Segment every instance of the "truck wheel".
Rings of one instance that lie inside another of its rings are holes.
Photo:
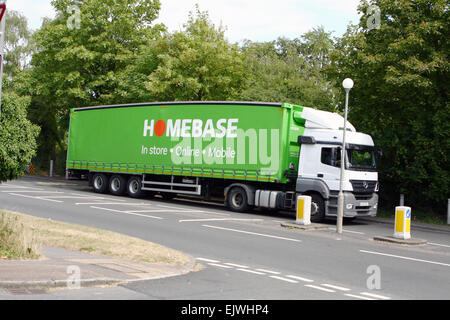
[[[127,192],[130,197],[137,198],[141,197],[143,195],[143,191],[141,189],[141,178],[139,177],[132,177],[128,180],[127,187]]]
[[[316,194],[312,194],[311,197],[311,221],[314,222],[320,222],[324,220],[325,216],[325,206],[323,198],[320,195]]]
[[[246,191],[242,188],[238,187],[235,187],[230,190],[228,194],[227,201],[228,206],[232,211],[239,212],[244,212],[248,210],[249,209],[247,195]]]
[[[122,195],[124,194],[126,189],[127,183],[126,179],[123,176],[119,175],[115,175],[111,177],[109,183],[109,190],[111,194],[116,195]]]
[[[108,178],[105,174],[99,173],[95,173],[92,178],[92,183],[94,191],[94,192],[99,193],[106,193],[108,190]]]

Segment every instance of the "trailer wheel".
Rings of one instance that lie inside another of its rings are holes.
[[[228,194],[227,201],[228,206],[232,211],[239,212],[244,212],[248,210],[249,208],[248,204],[248,200],[246,191],[242,188],[239,187],[235,187],[230,190]]]
[[[130,197],[137,198],[141,197],[143,195],[143,191],[141,189],[141,179],[142,178],[134,176],[136,177],[130,177],[127,184],[127,192]]]
[[[111,177],[109,183],[109,190],[111,194],[116,195],[123,195],[125,192],[127,186],[127,182],[125,178],[123,176],[119,175],[115,175]]]
[[[325,206],[323,198],[319,195],[314,193],[310,195],[311,197],[311,221],[314,222],[320,222],[324,220],[325,216]]]
[[[95,173],[92,178],[92,183],[94,191],[94,192],[99,193],[106,193],[108,190],[108,178],[105,174],[99,173]]]

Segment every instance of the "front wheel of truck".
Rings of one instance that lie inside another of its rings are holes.
[[[141,197],[143,195],[143,191],[141,189],[141,179],[142,178],[134,176],[136,177],[130,177],[127,183],[127,192],[130,197],[137,198]]]
[[[311,221],[314,222],[322,222],[325,218],[325,204],[323,199],[320,195],[316,194],[311,194]]]
[[[235,187],[230,190],[227,198],[227,202],[228,206],[232,211],[239,212],[244,212],[248,210],[249,208],[248,202],[247,195],[246,191],[243,188],[239,187]]]

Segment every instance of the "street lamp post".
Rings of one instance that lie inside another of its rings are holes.
[[[341,163],[340,180],[340,184],[338,197],[337,220],[337,225],[336,229],[337,233],[341,234],[342,232],[343,219],[344,201],[343,186],[344,174],[346,159],[346,148],[345,150],[346,142],[347,121],[348,107],[349,92],[353,85],[353,80],[347,77],[342,84],[346,92],[345,105],[344,119],[343,138],[342,146],[341,151]]]

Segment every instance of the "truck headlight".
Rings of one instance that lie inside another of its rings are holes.
[[[353,204],[348,204],[347,203],[346,208],[350,210],[351,209],[353,208]]]

